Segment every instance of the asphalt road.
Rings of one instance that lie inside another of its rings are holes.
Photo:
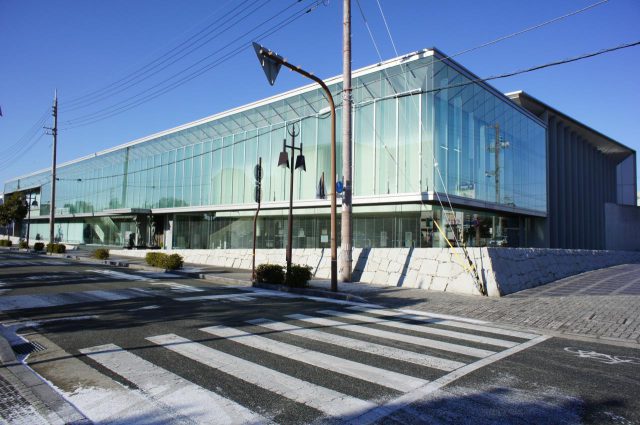
[[[403,315],[397,310],[381,310],[365,305],[301,297],[250,288],[218,286],[203,280],[184,279],[175,275],[137,272],[46,257],[36,257],[0,251],[0,318],[7,331],[16,329],[38,349],[27,356],[25,361],[92,421],[120,423],[384,423],[555,424],[560,423],[627,424],[640,423],[640,351],[634,348],[545,336],[528,330],[512,330],[472,320]]]

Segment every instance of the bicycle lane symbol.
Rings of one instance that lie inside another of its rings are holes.
[[[579,358],[591,359],[604,364],[612,365],[621,364],[625,364],[640,365],[640,358],[636,357],[628,356],[617,356],[608,354],[600,353],[590,350],[582,350],[577,348],[571,347],[565,347],[564,351],[575,355]]]

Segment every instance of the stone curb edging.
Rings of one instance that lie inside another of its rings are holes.
[[[340,292],[334,292],[310,288],[301,288],[289,287],[285,285],[255,282],[252,286],[256,288],[280,291],[303,295],[327,298],[348,301],[366,303],[369,301],[359,296],[348,293]]]
[[[30,392],[45,406],[65,424],[74,425],[87,425],[92,423],[88,418],[45,381],[45,380],[25,363],[18,361],[8,339],[4,334],[6,331],[0,333],[0,366],[8,373],[12,375],[25,392]]]

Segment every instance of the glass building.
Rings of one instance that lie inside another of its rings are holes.
[[[539,243],[538,224],[547,215],[546,123],[433,48],[353,71],[353,242],[355,247],[436,247],[463,242],[468,246],[531,246]],[[329,199],[319,199],[318,194],[332,190],[320,182],[330,180],[330,118],[325,97],[317,86],[311,85],[228,111],[57,166],[55,237],[63,242],[119,246],[140,245],[179,248],[248,248],[252,245],[255,184],[254,169],[259,157],[263,159],[262,208],[258,222],[257,239],[258,248],[282,248],[286,244],[289,170],[276,166],[288,128],[296,125],[306,161],[306,171],[295,171],[293,243],[295,247],[329,247]],[[51,186],[50,169],[7,181],[3,192],[34,192],[39,206],[31,212],[30,236],[48,239]],[[337,104],[337,115],[341,115],[341,77],[326,80]],[[337,151],[338,181],[342,175],[341,118],[337,116]]]

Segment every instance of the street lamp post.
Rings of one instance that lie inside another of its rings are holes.
[[[304,155],[302,153],[302,142],[299,147],[295,147],[295,137],[300,133],[296,131],[294,122],[291,130],[287,130],[289,135],[291,136],[291,145],[286,145],[286,139],[283,140],[283,149],[279,156],[278,166],[290,169],[289,207],[288,218],[288,231],[286,252],[287,276],[289,276],[291,268],[292,256],[292,243],[293,221],[292,211],[293,205],[294,170],[301,169],[306,171],[306,167]],[[291,166],[290,166],[286,149],[291,148]],[[300,152],[296,159],[294,168],[294,155],[296,150],[299,150]]]
[[[336,200],[336,117],[335,106],[332,95],[329,89],[321,79],[310,73],[296,66],[289,63],[282,57],[257,43],[253,42],[253,46],[270,85],[273,85],[282,65],[312,80],[320,85],[330,106],[331,112],[331,185],[331,233],[330,237],[331,241],[331,290],[337,292],[337,232],[336,219],[337,215]]]

